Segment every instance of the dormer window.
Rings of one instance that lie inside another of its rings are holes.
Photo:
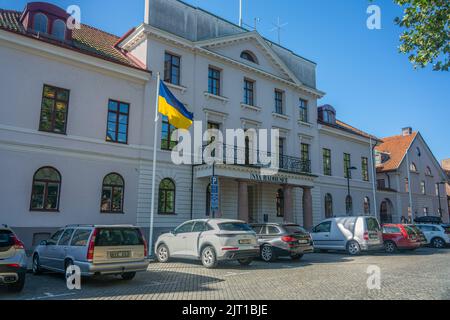
[[[252,52],[248,51],[243,51],[240,56],[243,59],[249,61],[253,63],[258,64],[258,61],[256,57]]]
[[[336,113],[335,109],[331,106],[330,105],[327,105],[319,107],[319,113],[318,111],[319,119],[325,123],[332,124],[336,124]]]
[[[52,35],[57,39],[62,41],[65,40],[66,24],[65,26],[65,22],[59,19],[54,21],[52,29]]]
[[[38,33],[47,33],[48,31],[48,19],[45,15],[41,13],[37,13],[34,17],[33,30]]]

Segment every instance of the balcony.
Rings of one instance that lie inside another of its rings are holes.
[[[264,159],[271,159],[272,153],[270,152],[263,152],[258,150],[246,148],[239,148],[236,146],[232,146],[224,145],[222,155],[217,157],[223,158],[223,164],[241,166],[260,169],[263,168],[271,168]],[[279,171],[287,173],[310,175],[311,173],[311,161],[295,157],[283,155],[279,155]],[[206,160],[203,158],[203,154],[202,152],[203,164],[206,164]],[[207,146],[207,145],[203,146],[203,152]]]

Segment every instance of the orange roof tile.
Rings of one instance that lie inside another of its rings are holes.
[[[382,143],[374,149],[379,152],[389,154],[389,159],[385,162],[377,166],[377,171],[380,172],[392,171],[398,169],[407,151],[412,143],[416,137],[418,133],[414,132],[410,135],[404,136],[400,135],[384,138],[382,139]]]

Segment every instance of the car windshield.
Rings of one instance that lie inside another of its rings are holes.
[[[445,233],[450,234],[450,225],[443,225],[445,226],[441,226],[444,228],[445,232]]]
[[[8,248],[12,246],[13,244],[13,240],[11,236],[12,235],[11,231],[7,230],[0,230],[0,248]]]
[[[295,225],[286,225],[284,227],[287,232],[287,233],[294,234],[307,234],[306,230],[299,226]]]
[[[103,247],[112,246],[136,246],[144,244],[142,236],[138,229],[130,228],[102,228],[97,230],[98,231],[95,243],[95,246]]]
[[[220,230],[225,231],[254,231],[248,224],[236,222],[229,222],[225,223],[222,223],[218,224]]]

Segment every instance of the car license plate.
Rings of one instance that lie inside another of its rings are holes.
[[[247,245],[251,244],[251,239],[242,239],[244,240],[239,240],[239,244]]]
[[[131,257],[131,252],[129,251],[117,251],[113,252],[109,252],[110,258],[114,259],[129,258]]]
[[[310,242],[307,240],[299,240],[299,242],[298,240],[299,244],[306,244]]]

